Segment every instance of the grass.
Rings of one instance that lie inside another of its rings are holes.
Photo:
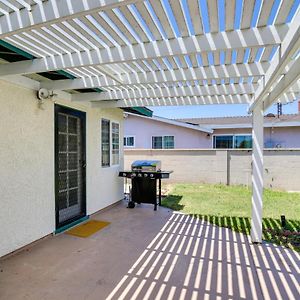
[[[162,205],[170,208],[174,210],[179,211],[205,219],[219,226],[227,227],[239,232],[250,234],[251,214],[251,189],[244,186],[234,186],[202,184],[177,184],[172,186],[168,196],[163,199]],[[264,189],[263,212],[263,239],[278,244],[284,245],[300,252],[300,193],[291,193]],[[280,219],[281,215],[285,215],[286,219],[286,226],[282,229]]]

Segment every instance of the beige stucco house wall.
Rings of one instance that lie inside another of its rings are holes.
[[[54,101],[50,100],[45,101],[40,107],[37,102],[36,92],[4,81],[0,81],[0,163],[0,257],[41,238],[55,231],[55,198],[54,167]],[[121,144],[120,164],[115,166],[105,168],[101,167],[101,148],[100,144],[101,134],[101,117],[120,123],[120,131],[123,132],[123,112],[119,109],[102,110],[98,109],[92,109],[87,106],[71,103],[53,97],[56,103],[86,112],[86,157],[87,161],[86,174],[86,195],[87,215],[92,214],[105,207],[123,198],[123,181],[117,177],[119,169],[123,168],[123,149]],[[122,133],[120,138],[122,142]]]

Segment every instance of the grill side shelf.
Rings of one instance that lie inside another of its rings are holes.
[[[151,172],[145,172],[127,171],[120,171],[118,176],[120,177],[127,178],[136,178],[134,177],[141,178],[160,179],[165,179],[169,178],[169,177],[172,172],[173,171],[169,171]]]

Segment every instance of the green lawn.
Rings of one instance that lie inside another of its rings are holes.
[[[251,189],[243,186],[234,186],[202,184],[177,184],[172,185],[167,197],[163,198],[162,205],[178,211],[193,215],[200,218],[203,218],[217,225],[230,228],[239,232],[250,233],[251,201]],[[291,193],[269,190],[264,190],[263,211],[263,239],[281,244],[294,249],[300,252],[300,193]],[[281,227],[280,216],[285,214],[287,224],[283,231]]]

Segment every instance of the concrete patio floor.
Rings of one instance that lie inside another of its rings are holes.
[[[109,221],[110,225],[88,238],[80,238],[64,234],[46,239],[22,251],[0,261],[0,299],[144,299],[300,299],[300,262],[298,253],[272,244],[252,245],[247,236],[233,232],[228,229],[218,227],[189,216],[183,215],[161,207],[157,212],[153,211],[152,206],[140,205],[131,210],[125,208],[125,203],[121,203],[92,217],[95,219]]]

